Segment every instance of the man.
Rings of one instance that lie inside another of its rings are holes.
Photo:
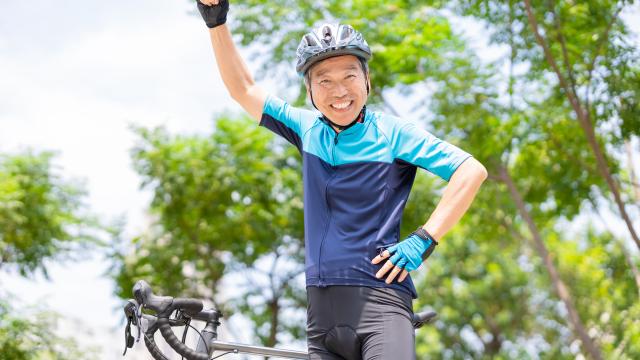
[[[317,111],[294,108],[257,86],[234,45],[226,21],[229,1],[203,0],[197,5],[210,31],[211,41],[221,76],[231,96],[256,120],[297,147],[303,158],[306,281],[308,302],[307,336],[310,359],[415,359],[414,331],[411,323],[412,299],[418,297],[408,272],[415,270],[433,251],[438,241],[465,213],[487,175],[485,168],[464,151],[435,137],[412,122],[365,109],[371,85],[367,63],[372,52],[361,34],[348,25],[324,25],[304,36],[298,48],[296,69],[304,78],[309,98]],[[400,221],[418,166],[449,181],[442,198],[427,222],[404,240],[399,241]]]

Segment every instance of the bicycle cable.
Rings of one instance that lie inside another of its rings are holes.
[[[209,353],[209,349],[207,344],[201,332],[196,329],[196,328],[189,324],[186,324],[190,327],[199,335],[201,340],[202,340],[205,347],[205,350],[207,351],[207,355]]]
[[[189,317],[184,324],[186,325],[183,332],[182,338],[181,340],[183,344],[186,344],[186,335],[188,331],[190,324],[191,319]],[[181,360],[184,360],[184,356],[181,356]]]
[[[223,354],[216,356],[210,359],[213,360],[219,358],[228,354],[235,353],[233,354],[238,354],[238,350],[236,349],[232,350],[234,351],[229,351]]]
[[[193,326],[190,323],[192,319],[190,317],[186,317],[185,326],[182,337],[181,342],[186,345],[186,335],[188,331],[188,328],[191,328],[197,333],[205,347],[207,354],[209,353],[209,349],[205,339],[204,338],[201,332],[199,331]],[[179,320],[180,318],[178,314],[180,313],[176,312],[173,320]],[[181,360],[184,360],[184,356],[182,354],[181,356]]]

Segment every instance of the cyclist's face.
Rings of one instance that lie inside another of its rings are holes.
[[[340,125],[347,125],[355,119],[366,102],[368,96],[367,92],[365,75],[360,62],[357,57],[350,55],[331,57],[322,61],[310,69],[310,85],[314,103],[321,112],[332,121]]]

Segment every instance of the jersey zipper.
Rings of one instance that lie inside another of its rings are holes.
[[[323,248],[332,219],[332,212],[329,197],[329,186],[331,182],[335,177],[336,173],[334,172],[327,181],[325,188],[325,199],[327,207],[328,213],[328,220],[326,228],[320,244],[318,259],[319,281],[319,287],[326,287],[324,280],[322,268],[322,252]],[[336,167],[335,154],[335,149],[338,143],[339,132],[335,131],[334,141],[333,139],[334,146],[331,151],[332,153],[332,166]]]
[[[323,248],[332,219],[332,212],[328,193],[329,189],[329,185],[335,176],[335,172],[327,181],[325,188],[325,200],[327,205],[328,213],[328,220],[320,245],[319,250],[318,261],[319,283],[319,287],[325,287],[325,286],[322,268],[322,252]]]
[[[336,166],[336,163],[335,154],[338,142],[338,138],[339,134],[337,131],[334,138],[334,145],[332,150],[333,166]]]
[[[336,166],[336,158],[335,158],[337,143],[338,145],[339,138],[338,138],[340,133],[336,131],[332,127],[332,129],[335,133],[333,141],[333,146],[331,146],[331,163],[332,166]]]

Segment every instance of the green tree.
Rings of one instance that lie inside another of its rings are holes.
[[[497,206],[502,210],[512,208],[515,215],[521,217],[509,228],[515,241],[532,243],[530,248],[537,252],[550,276],[551,282],[542,277],[536,282],[551,285],[567,311],[569,316],[550,315],[559,322],[568,321],[588,353],[595,358],[600,358],[600,345],[607,345],[600,338],[601,334],[591,335],[601,320],[594,313],[580,308],[580,296],[582,283],[589,283],[585,277],[582,282],[571,281],[571,273],[558,269],[562,263],[553,258],[554,254],[571,251],[554,245],[553,239],[564,238],[565,246],[580,241],[596,248],[596,244],[566,237],[560,225],[581,215],[584,204],[595,201],[605,185],[604,180],[586,164],[594,163],[593,155],[584,138],[575,136],[578,124],[571,120],[562,102],[555,96],[545,97],[545,91],[531,91],[544,85],[522,76],[515,79],[511,71],[508,82],[510,93],[506,101],[492,90],[496,83],[508,83],[498,77],[479,74],[480,65],[466,70],[460,69],[457,76],[447,76],[441,91],[434,93],[431,110],[437,115],[433,126],[449,134],[462,134],[464,144],[488,166],[493,179],[507,188],[496,192],[493,196],[508,196],[507,203]],[[540,334],[552,334],[544,337],[552,344],[561,341],[566,344],[574,340],[570,337],[560,336],[547,325],[547,330],[533,329]],[[593,292],[588,299],[594,307],[605,313],[608,302]],[[630,268],[615,275],[615,284],[633,279]],[[628,311],[630,306],[618,303],[615,311]],[[492,232],[475,232],[475,237],[493,236]],[[637,291],[625,289],[626,296],[636,297]],[[491,192],[492,183],[483,188],[484,193]],[[499,227],[509,222],[493,222],[493,226]],[[547,356],[554,358],[560,355],[552,351]],[[567,355],[566,346],[558,348]],[[581,261],[588,259],[591,254],[585,254]],[[622,342],[624,336],[616,338]],[[533,241],[526,240],[530,235]],[[483,241],[492,241],[489,237]],[[530,259],[536,265],[536,259]]]
[[[255,126],[255,122],[247,118],[233,119],[227,116],[217,118],[215,131],[209,136],[172,136],[162,129],[136,129],[141,139],[133,154],[136,169],[144,179],[143,186],[154,192],[150,210],[154,220],[148,232],[134,239],[132,250],[123,249],[117,254],[114,266],[118,296],[130,298],[133,282],[143,278],[150,282],[159,293],[206,298],[212,301],[228,300],[225,306],[238,310],[252,309],[258,338],[268,346],[277,343],[276,334],[286,328],[301,334],[300,324],[289,323],[281,317],[280,306],[305,307],[301,296],[302,290],[293,279],[301,274],[303,259],[302,188],[300,176],[300,158],[295,149],[274,141],[270,133]],[[224,274],[242,273],[234,278],[238,288],[245,288],[243,295],[233,299],[225,299],[225,289],[218,286]]]
[[[61,260],[72,255],[71,251],[96,242],[95,232],[97,224],[90,216],[86,216],[86,209],[81,200],[86,194],[80,185],[70,181],[63,180],[54,169],[52,162],[53,154],[47,152],[38,154],[28,153],[0,157],[0,269],[6,270],[15,269],[23,276],[28,276],[39,270],[47,276],[45,260]]]
[[[535,4],[566,9],[600,9],[582,14],[570,37],[556,30],[566,28],[567,21],[549,13],[543,33],[559,40],[552,50],[562,57],[563,46],[588,60],[577,77],[575,94],[595,113],[603,112],[597,137],[588,135],[566,87],[549,80],[549,63],[528,27],[527,2],[414,2],[328,1],[319,3],[252,0],[232,5],[231,25],[244,45],[259,43],[263,65],[298,92],[298,105],[305,99],[300,80],[288,75],[299,37],[320,20],[348,22],[365,33],[375,53],[371,64],[374,102],[392,112],[399,107],[387,99],[389,89],[418,99],[411,115],[430,120],[431,131],[469,151],[489,167],[491,178],[462,224],[449,235],[426,266],[420,288],[422,301],[432,304],[442,315],[436,329],[424,329],[419,337],[419,353],[450,358],[487,357],[507,358],[522,357],[573,358],[570,344],[579,339],[585,352],[596,358],[606,356],[636,357],[631,343],[638,335],[638,321],[610,314],[634,315],[638,310],[628,303],[601,298],[602,288],[588,278],[589,270],[600,275],[593,278],[606,282],[607,291],[620,294],[619,298],[637,298],[630,270],[636,259],[618,256],[624,249],[615,243],[601,250],[609,235],[571,235],[562,229],[575,220],[585,216],[585,204],[594,204],[612,183],[601,169],[619,172],[617,159],[599,152],[592,144],[617,144],[635,129],[633,114],[637,107],[636,57],[616,16],[606,17],[613,5],[625,6],[627,2],[591,2],[584,8],[569,2]],[[489,20],[491,38],[511,51],[503,61],[509,65],[509,75],[502,74],[498,68],[478,61],[450,25],[451,12]],[[403,220],[403,233],[424,221],[438,192],[419,176]],[[621,118],[624,130],[618,133],[613,125]],[[584,276],[574,276],[573,268],[586,269]],[[591,249],[571,257],[578,247]],[[597,38],[599,45],[589,42],[596,31]],[[625,65],[610,71],[612,63]],[[578,54],[583,47],[592,53]],[[584,130],[587,137],[574,136]]]
[[[529,76],[536,79],[549,74],[556,80],[550,89],[555,97],[563,100],[565,106],[573,111],[573,117],[579,125],[594,156],[597,173],[604,178],[618,210],[636,244],[640,249],[640,240],[634,228],[620,192],[621,185],[603,144],[621,146],[625,139],[640,133],[640,89],[637,85],[640,79],[640,53],[633,41],[625,24],[619,16],[634,1],[612,1],[598,0],[577,2],[569,1],[546,1],[533,3],[529,0],[504,2],[471,0],[456,2],[457,6],[451,7],[463,14],[475,16],[487,22],[493,33],[492,39],[494,43],[503,44],[510,43],[516,53],[515,61],[530,66]],[[511,41],[514,36],[517,40]]]
[[[75,182],[63,179],[53,164],[54,154],[49,152],[39,153],[25,152],[13,155],[1,155],[0,160],[0,269],[7,272],[17,271],[20,276],[27,278],[39,272],[48,278],[47,265],[51,262],[72,259],[82,251],[86,256],[86,251],[99,242],[98,235],[102,228],[87,211],[83,203],[84,191],[80,185]],[[89,359],[95,354],[96,349],[80,348],[74,339],[56,335],[59,315],[47,310],[30,311],[12,306],[18,301],[0,291],[0,353],[3,359],[13,360],[32,359]]]
[[[12,360],[42,360],[93,359],[97,349],[82,348],[72,339],[57,335],[57,324],[60,317],[51,311],[20,309],[19,311],[4,300],[0,299],[0,350],[3,359]]]

